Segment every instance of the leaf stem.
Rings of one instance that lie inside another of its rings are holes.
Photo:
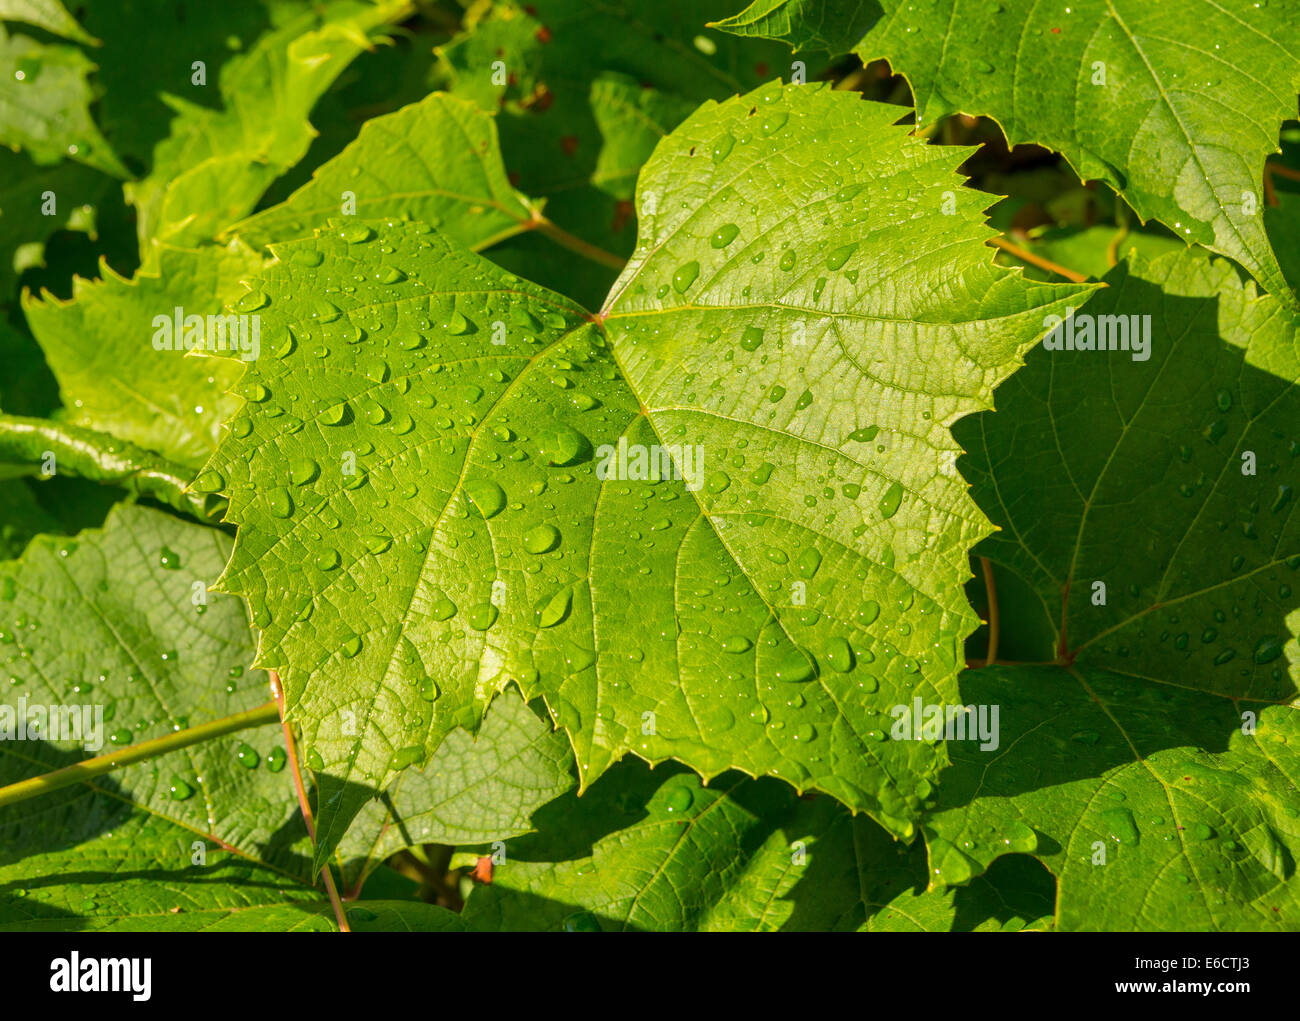
[[[990,666],[996,664],[999,638],[999,610],[996,586],[991,563],[987,557],[979,557],[988,599],[988,614],[989,636],[987,653],[985,665]]]
[[[1039,256],[1013,243],[1002,237],[993,237],[989,243],[1005,251],[1009,254],[1022,261],[1063,277],[1075,283],[1085,283],[1088,278],[1084,275]]]
[[[564,230],[540,213],[536,213],[532,222],[534,229],[558,244],[594,262],[616,270],[622,270],[626,263],[625,259],[589,243]]]
[[[0,806],[9,805],[101,776],[126,766],[242,730],[275,722],[278,716],[277,706],[273,701],[253,709],[169,734],[0,788]]]
[[[285,714],[283,687],[276,671],[268,671],[274,698],[273,705],[282,727],[289,764],[306,829],[314,846],[316,842],[316,832],[313,816],[303,780],[296,749],[292,728]],[[327,863],[322,870],[322,877],[340,932],[351,932],[333,877],[331,868]]]
[[[224,502],[211,497],[187,492],[192,471],[150,451],[102,432],[52,420],[0,414],[0,462],[40,465],[53,455],[53,472],[64,472],[93,481],[119,485],[136,496],[150,497],[204,523],[213,523],[220,518]]]

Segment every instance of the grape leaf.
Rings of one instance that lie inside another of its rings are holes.
[[[44,43],[22,34],[9,34],[0,26],[0,143],[25,150],[37,163],[49,164],[68,157],[117,177],[127,177],[127,172],[93,122],[89,108],[94,98],[88,78],[95,66],[77,47],[56,43]]]
[[[1295,929],[1300,922],[1300,887],[1294,875],[1300,835],[1296,790],[1300,769],[1294,747],[1300,735],[1295,707],[1232,701],[1179,687],[1178,679],[1153,681],[1076,664],[1075,668],[995,667],[966,672],[961,697],[969,705],[1001,705],[1000,750],[981,753],[973,743],[949,742],[954,764],[943,776],[938,808],[924,825],[934,886],[962,883],[1008,850],[1034,851],[1058,878],[1056,923],[1062,930],[1199,931],[1234,929]],[[1245,713],[1255,722],[1257,732],[1242,734]]]
[[[217,738],[128,767],[53,797],[0,809],[0,891],[11,878],[32,897],[0,892],[0,926],[31,927],[36,918],[67,929],[67,909],[87,927],[333,927],[322,893],[307,886],[309,847],[277,725]],[[83,704],[103,710],[102,731],[0,743],[0,784],[11,783],[77,761],[83,749],[98,753],[255,708],[271,697],[264,674],[245,671],[253,653],[245,606],[231,597],[207,594],[203,584],[221,571],[231,546],[225,535],[146,508],[119,506],[101,530],[81,532],[75,539],[36,538],[20,560],[0,566],[0,673],[9,678],[12,707]],[[441,833],[490,841],[528,830],[527,813],[570,786],[565,748],[522,703],[499,700],[487,716],[480,742],[447,741],[426,776],[407,775],[391,802],[409,813],[406,825],[443,826]],[[353,832],[357,871],[367,871],[400,843],[379,818],[362,820]],[[461,829],[452,830],[439,812],[454,810]],[[30,883],[33,877],[54,877],[73,872],[66,882]],[[208,860],[191,870],[196,842]],[[408,924],[425,928],[437,922],[412,916]],[[58,620],[77,631],[75,641],[60,631]],[[477,799],[486,799],[472,818],[465,808]],[[176,878],[158,886],[158,869]],[[312,918],[298,918],[302,905],[311,905]],[[185,918],[166,917],[177,904]],[[115,869],[134,874],[121,883]],[[102,871],[86,864],[101,857]]]
[[[58,532],[58,523],[41,507],[29,485],[23,478],[13,478],[0,481],[0,559],[10,559],[20,555],[32,537],[43,532]]]
[[[59,0],[0,0],[0,20],[21,22],[42,28],[54,34],[93,46],[97,41],[82,29]]]
[[[93,210],[113,185],[113,179],[88,166],[67,160],[52,167],[37,166],[24,154],[0,149],[0,250],[9,254],[6,260],[0,260],[0,304],[7,304],[15,294],[18,274],[30,265],[41,264],[44,242],[59,229],[82,230],[94,236]],[[54,216],[44,213],[52,194]]]
[[[965,153],[926,145],[891,123],[898,111],[818,86],[771,87],[700,110],[657,149],[639,184],[640,207],[660,210],[641,225],[642,246],[598,316],[495,267],[419,224],[347,222],[315,238],[277,246],[259,284],[266,334],[284,341],[285,357],[251,362],[237,390],[247,402],[196,486],[229,491],[238,544],[220,584],[249,598],[261,637],[257,662],[279,670],[323,794],[319,844],[325,854],[370,794],[428,756],[455,726],[475,728],[487,699],[511,681],[546,705],[573,742],[584,787],[628,750],[650,760],[674,757],[711,776],[733,767],[827,791],[907,835],[943,749],[883,743],[884,708],[897,701],[954,694],[959,642],[976,624],[961,593],[968,549],[987,529],[956,476],[950,422],[982,406],[1051,313],[1087,290],[1034,284],[992,265],[977,195],[952,170]],[[597,477],[621,441],[646,447],[677,444],[678,478]],[[903,286],[895,255],[901,242],[915,286]],[[415,696],[431,683],[440,693],[426,710]],[[776,188],[765,169],[779,162],[787,171]],[[701,473],[682,443],[706,452]],[[284,426],[289,406],[311,427]]]
[[[437,226],[446,234],[476,251],[529,226],[533,211],[510,186],[500,156],[494,119],[467,101],[434,92],[419,102],[366,122],[354,142],[316,171],[311,181],[284,202],[232,226],[227,232],[255,246],[307,237],[341,213],[345,194],[355,198],[354,215],[373,218],[392,216],[420,220]]]
[[[568,743],[544,723],[512,689],[495,698],[476,736],[460,731],[450,733],[424,769],[402,771],[382,798],[368,803],[339,845],[339,853],[348,863],[345,876],[349,885],[364,880],[367,873],[395,851],[425,843],[452,845],[490,843],[531,831],[533,813],[574,786]]]
[[[259,36],[247,52],[221,66],[219,82],[223,108],[213,109],[175,94],[163,97],[176,114],[169,135],[156,146],[149,176],[126,186],[128,198],[137,209],[141,249],[146,252],[152,239],[192,245],[216,235],[221,229],[249,213],[271,182],[305,155],[314,134],[307,118],[317,99],[361,50],[371,45],[370,37],[410,12],[408,0],[386,0],[373,4],[349,0],[331,0],[309,8]]]
[[[1052,879],[1036,862],[1006,858],[995,873],[967,888],[927,892],[924,845],[899,845],[879,826],[824,797],[801,802],[788,787],[769,780],[750,781],[731,773],[705,788],[689,773],[664,776],[627,762],[610,771],[582,798],[565,797],[542,811],[547,823],[538,834],[510,841],[487,886],[478,887],[469,895],[462,918],[468,929],[494,931],[591,928],[666,931],[933,931],[1041,927],[1052,914]]]
[[[208,595],[205,587],[223,568],[231,545],[223,534],[147,508],[120,505],[110,513],[102,530],[83,531],[74,538],[37,537],[18,561],[0,565],[0,671],[7,680],[9,702],[24,697],[29,706],[84,704],[103,709],[102,731],[92,740],[30,740],[5,743],[13,781],[75,762],[83,749],[95,755],[260,706],[271,698],[265,675],[247,670],[253,655],[246,608],[230,597]],[[302,849],[289,846],[306,840],[300,821],[289,841],[281,835],[298,811],[289,774],[274,770],[274,749],[283,745],[279,727],[243,731],[114,772],[93,785],[213,841],[278,864],[281,871],[302,873]]]
[[[1281,661],[1296,556],[1300,556],[1300,523],[1293,514],[1292,494],[1300,483],[1297,329],[1300,318],[1271,296],[1257,296],[1237,279],[1231,266],[1193,251],[1117,266],[1082,311],[1093,323],[1150,309],[1149,360],[1136,361],[1132,352],[1035,351],[1026,367],[998,391],[999,412],[962,423],[954,432],[969,453],[961,466],[980,505],[1000,527],[979,549],[1027,581],[1056,625],[1060,653],[1098,667],[1233,697],[1283,701],[1296,690]],[[1011,486],[1008,480],[1033,477],[1035,486]]]
[[[195,862],[194,832],[141,810],[133,810],[111,795],[82,786],[47,794],[42,799],[0,810],[0,931],[53,932],[335,931],[334,915],[324,893],[271,868],[218,847],[208,849],[201,864]],[[416,902],[365,901],[348,905],[348,920],[353,931],[458,931],[464,928],[459,917],[446,909]],[[0,751],[0,773],[10,756]]]
[[[481,16],[469,18],[469,29],[440,50],[452,78],[452,92],[496,113],[506,165],[515,185],[546,203],[547,215],[564,229],[620,260],[630,254],[635,236],[635,213],[630,203],[630,176],[649,155],[657,137],[673,129],[700,100],[718,99],[753,88],[779,72],[789,59],[783,47],[738,39],[704,27],[705,20],[726,13],[726,5],[713,0],[617,0],[594,7],[582,0],[541,0],[533,3],[495,2]],[[571,258],[538,259],[539,238],[516,239],[504,248],[507,266],[558,291],[599,301],[615,274],[586,266],[570,271]],[[595,278],[578,291],[571,288],[574,271]]]
[[[1295,744],[1300,723],[1294,704],[1300,607],[1293,595],[1300,544],[1290,499],[1298,474],[1296,314],[1203,252],[1191,251],[1119,264],[1082,312],[1097,317],[1151,309],[1150,359],[1135,362],[1127,352],[1037,350],[997,395],[998,410],[959,424],[953,432],[970,451],[962,464],[977,500],[1001,529],[977,547],[1032,591],[1055,626],[1057,667],[998,666],[962,675],[963,703],[999,707],[1003,726],[996,749],[951,741],[954,766],[944,774],[936,813],[924,824],[934,884],[962,883],[1007,850],[1032,851],[1058,876],[1057,925],[1065,929],[1167,929],[1296,928],[1300,915],[1294,864],[1300,841]]]
[[[1010,143],[1035,142],[1062,153],[1082,178],[1104,181],[1119,191],[1143,219],[1156,218],[1184,238],[1237,260],[1267,289],[1293,305],[1296,300],[1269,245],[1262,218],[1262,174],[1265,157],[1276,150],[1281,122],[1296,115],[1296,92],[1300,82],[1300,18],[1292,5],[1244,0],[1180,0],[1155,4],[1140,0],[1084,0],[1064,8],[1022,0],[880,0],[883,14],[854,50],[865,62],[883,57],[912,84],[919,122],[925,126],[953,112],[988,115],[1001,125]],[[808,12],[794,10],[790,32],[813,31]]]
[[[160,315],[174,322],[176,308],[186,317],[215,315],[242,290],[238,282],[256,272],[262,259],[236,240],[224,248],[185,249],[155,245],[152,259],[130,280],[120,277],[104,264],[101,280],[74,279],[73,298],[65,303],[46,293],[40,301],[27,294],[22,302],[28,323],[55,374],[70,421],[120,437],[187,465],[201,464],[215,446],[219,423],[231,414],[235,402],[225,395],[239,370],[225,359],[186,357],[186,351],[178,346],[186,329],[159,334],[153,320]],[[173,342],[170,349],[156,349],[154,337]]]
[[[783,41],[796,51],[816,51],[836,55],[849,52],[883,13],[878,0],[753,0],[745,10],[731,17],[712,22],[710,26],[741,36]]]

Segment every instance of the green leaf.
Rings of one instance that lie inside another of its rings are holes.
[[[1284,657],[1267,658],[1273,642],[1288,635],[1300,535],[1291,497],[1300,482],[1297,330],[1300,317],[1240,282],[1230,265],[1191,250],[1147,263],[1134,257],[1107,274],[1108,287],[1089,300],[1075,326],[1076,335],[1105,317],[1149,313],[1149,359],[1136,361],[1137,352],[1039,351],[998,393],[998,411],[960,424],[954,433],[970,453],[961,465],[977,501],[1000,527],[979,549],[1029,583],[1054,623],[1060,653],[1087,665],[1234,697],[1283,701],[1295,691]]]
[[[325,894],[268,866],[219,846],[208,845],[201,863],[196,862],[196,832],[131,806],[113,795],[81,786],[60,791],[36,801],[0,810],[0,932],[165,932],[226,931],[335,932],[334,914]],[[347,914],[352,931],[457,931],[464,928],[458,916],[440,907],[414,902],[364,901],[348,905]],[[0,773],[4,772],[10,756],[0,752]]]
[[[495,698],[477,735],[454,730],[439,747],[427,767],[403,771],[381,799],[369,802],[339,845],[339,853],[349,864],[347,879],[349,886],[398,850],[426,843],[451,845],[489,843],[532,831],[532,814],[573,787],[572,761],[567,742],[546,725],[512,689]]]
[[[260,706],[271,696],[265,675],[246,669],[254,654],[245,608],[237,599],[208,593],[206,583],[221,570],[231,545],[224,535],[144,508],[118,507],[100,531],[84,531],[73,539],[37,538],[19,561],[0,565],[0,677],[6,678],[8,706],[0,725],[13,728],[30,706],[86,705],[95,715],[80,732],[0,742],[0,786],[76,762],[84,752],[101,754]],[[28,899],[0,897],[0,925],[57,917],[80,897],[94,902],[75,916],[89,927],[331,926],[329,906],[306,883],[310,852],[279,727],[262,727],[217,738],[115,771],[74,789],[0,809],[4,852],[0,854],[0,887],[7,875],[75,874]],[[528,814],[572,786],[564,744],[518,698],[496,702],[476,743],[462,734],[445,743],[426,775],[407,773],[385,802],[397,812],[370,812],[352,832],[347,852],[359,877],[399,847],[432,839],[497,840],[529,830]],[[404,925],[426,928],[439,920],[415,904]],[[136,878],[118,888],[112,869],[129,867]],[[191,869],[196,840],[207,861]],[[143,907],[129,918],[121,907],[139,899]],[[102,876],[85,861],[106,858]],[[302,905],[311,905],[312,919],[296,919]],[[165,918],[178,902],[186,919]],[[158,870],[176,878],[159,887]],[[0,484],[2,494],[20,483]]]
[[[546,823],[539,834],[510,841],[490,883],[471,892],[462,917],[469,930],[526,930],[777,931],[948,931],[953,929],[1041,927],[1052,909],[1052,879],[1035,863],[1009,859],[989,878],[965,889],[926,892],[925,847],[896,844],[882,828],[825,798],[802,802],[789,788],[772,781],[748,781],[731,773],[705,788],[690,774],[651,774],[643,765],[627,763],[613,769],[582,798],[565,797],[542,811]]]
[[[97,41],[83,30],[58,0],[0,0],[0,21],[15,21],[37,26],[57,35],[94,46]]]
[[[0,482],[0,559],[10,559],[20,555],[32,537],[43,532],[59,532],[58,522],[38,503],[30,486],[23,478],[13,478]]]
[[[34,161],[48,164],[68,157],[120,178],[128,174],[95,125],[89,109],[94,97],[88,79],[95,65],[76,47],[55,43],[43,43],[21,34],[8,34],[0,27],[0,143],[27,151]]]
[[[371,45],[370,37],[410,12],[408,0],[366,4],[351,0],[331,0],[298,14],[259,36],[248,51],[222,65],[218,83],[222,105],[215,109],[175,94],[163,98],[176,114],[169,136],[155,147],[150,175],[127,186],[127,196],[137,209],[142,252],[153,239],[191,245],[215,236],[221,229],[248,214],[271,182],[303,157],[314,135],[307,118],[317,99],[361,50]]]
[[[754,37],[785,42],[795,51],[814,51],[837,55],[849,52],[883,13],[878,0],[753,0],[745,10],[735,16],[714,22],[710,26],[744,37]]]
[[[968,704],[1001,706],[1000,748],[983,753],[975,743],[949,742],[954,766],[944,774],[938,809],[924,826],[934,884],[962,883],[1009,850],[1033,851],[1057,877],[1056,923],[1063,930],[1157,931],[1294,930],[1300,922],[1300,886],[1294,874],[1300,838],[1295,792],[1300,765],[1294,749],[1300,734],[1295,707],[1232,701],[1181,688],[1177,679],[1153,682],[1112,671],[1081,666],[1073,668],[999,667],[970,671],[962,679],[962,699]],[[1253,732],[1242,733],[1248,718]]]
[[[215,446],[220,423],[230,415],[236,402],[225,393],[238,376],[238,367],[223,359],[188,357],[183,342],[191,334],[183,319],[192,316],[204,317],[204,335],[215,345],[219,338],[215,328],[208,330],[206,317],[226,314],[223,308],[243,291],[238,282],[253,275],[261,265],[261,258],[236,240],[224,248],[182,249],[158,244],[149,263],[130,281],[117,275],[105,263],[101,280],[74,279],[73,298],[65,303],[46,293],[40,301],[27,294],[23,303],[28,322],[57,379],[70,422],[109,433],[187,465],[200,465]],[[259,351],[252,350],[255,310],[237,313],[245,317],[247,354],[260,354],[261,337],[272,348],[270,335],[259,333]],[[177,308],[182,310],[182,330],[175,330]]]
[[[1300,542],[1290,500],[1298,476],[1296,315],[1202,251],[1118,265],[1076,320],[1151,310],[1149,360],[1135,361],[1126,351],[1034,351],[1025,367],[998,391],[998,409],[957,426],[973,493],[1001,530],[978,546],[1035,594],[1056,628],[1057,667],[1003,666],[967,672],[961,682],[962,703],[999,709],[1002,728],[992,747],[950,741],[954,766],[943,775],[936,812],[924,825],[935,884],[963,883],[1007,850],[1034,852],[1059,878],[1056,923],[1063,929],[1153,930],[1295,929],[1300,915],[1294,864],[1300,841],[1294,791],[1300,767],[1293,749],[1300,726],[1295,706],[1300,610],[1295,595]]]
[[[0,250],[10,253],[9,258],[0,261],[0,304],[7,304],[15,294],[18,275],[29,266],[43,264],[44,244],[54,232],[62,229],[79,230],[94,235],[93,211],[114,184],[112,179],[85,165],[66,160],[52,167],[39,166],[22,154],[0,149]],[[52,204],[52,215],[45,214]]]
[[[540,695],[573,742],[584,787],[629,750],[649,760],[677,758],[709,777],[732,767],[828,792],[906,835],[920,809],[919,787],[943,765],[943,748],[884,743],[887,705],[954,692],[961,639],[976,625],[962,594],[969,548],[987,529],[956,474],[950,422],[982,407],[1052,312],[1085,290],[1032,284],[991,264],[978,196],[952,170],[966,153],[925,145],[891,122],[898,111],[818,87],[772,87],[700,110],[658,148],[640,179],[639,205],[658,211],[641,225],[640,249],[599,316],[502,271],[420,225],[347,223],[314,239],[278,245],[261,281],[266,335],[297,338],[286,358],[251,362],[240,388],[264,399],[238,413],[208,470],[226,485],[240,536],[222,585],[249,598],[260,632],[259,663],[279,669],[322,785],[322,847],[328,849],[367,797],[428,756],[454,727],[476,728],[489,695],[514,680],[529,699]],[[675,446],[687,470],[657,483],[602,475],[620,444]],[[408,707],[430,676],[442,691],[427,716]],[[776,189],[760,169],[779,160],[789,172]],[[341,725],[344,709],[365,722],[349,735]],[[900,284],[899,245],[916,284]],[[310,428],[284,428],[289,406]]]
[[[421,101],[365,123],[355,141],[316,171],[311,181],[284,202],[235,225],[227,231],[254,246],[309,237],[331,219],[346,214],[364,218],[395,217],[419,220],[433,225],[462,244],[477,250],[529,227],[533,212],[510,186],[501,160],[494,119],[467,101],[434,92]],[[347,195],[354,201],[342,208]]]
[[[918,122],[926,126],[954,112],[988,116],[999,122],[1010,144],[1037,143],[1062,153],[1082,178],[1101,180],[1117,189],[1143,219],[1156,218],[1184,238],[1237,260],[1268,289],[1293,306],[1296,300],[1270,247],[1263,222],[1262,175],[1265,156],[1277,151],[1279,126],[1296,115],[1296,92],[1300,82],[1300,21],[1288,4],[1237,0],[1177,0],[1155,4],[1142,0],[1084,0],[1064,8],[1025,0],[879,0],[883,13],[854,50],[865,62],[884,57],[914,90]],[[781,12],[790,20],[784,34],[792,41],[816,30],[819,4]]]
[[[36,537],[18,562],[0,564],[0,671],[12,713],[21,697],[28,706],[87,705],[103,719],[77,736],[3,742],[9,782],[46,772],[88,755],[97,755],[260,706],[271,698],[265,675],[249,670],[253,653],[246,608],[237,599],[208,593],[207,586],[224,566],[231,544],[223,534],[143,507],[119,506],[111,512],[102,530],[83,531],[74,538]],[[93,782],[96,788],[161,816],[210,840],[275,863],[289,874],[303,874],[302,855],[306,834],[299,823],[287,840],[283,832],[298,812],[289,772],[276,771],[267,757],[283,743],[279,727],[241,732],[131,766]]]
[[[0,832],[6,840],[0,855],[0,931],[329,931],[335,928],[330,907],[322,894],[268,868],[215,847],[208,852],[205,865],[192,864],[194,832],[130,807],[111,797],[80,787],[50,795],[43,800],[0,810]],[[9,757],[0,753],[0,765]]]
[[[707,19],[725,14],[727,5],[716,0],[617,0],[594,7],[582,0],[543,0],[533,3],[496,2],[440,52],[452,76],[452,91],[497,115],[505,164],[516,187],[546,202],[547,215],[563,229],[621,260],[632,251],[637,213],[629,202],[631,181],[659,138],[673,129],[701,99],[720,99],[770,80],[789,64],[783,47],[738,39],[705,27]],[[571,258],[538,257],[542,245],[527,237],[506,245],[504,265],[561,292],[597,303],[614,277]],[[594,277],[574,287],[575,273]]]

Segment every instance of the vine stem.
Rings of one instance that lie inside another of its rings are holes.
[[[143,448],[100,431],[45,419],[0,414],[0,461],[22,464],[40,465],[52,456],[51,472],[63,472],[97,482],[119,485],[135,495],[150,497],[204,523],[210,524],[220,519],[224,501],[187,491],[192,471]]]
[[[616,270],[622,270],[626,264],[626,260],[616,255],[589,243],[564,230],[540,213],[536,213],[531,223],[535,230],[562,246],[594,262]]]
[[[292,728],[285,714],[283,689],[277,671],[268,671],[274,698],[273,706],[281,723],[288,759],[305,825],[313,845],[317,842],[314,819],[303,781]],[[351,932],[330,867],[327,863],[322,870],[322,876],[340,932]]]
[[[104,775],[126,766],[242,730],[275,722],[280,714],[276,703],[269,702],[253,709],[169,734],[0,788],[0,806],[9,805]]]
[[[1005,251],[1016,258],[1039,268],[1059,275],[1075,283],[1086,283],[1088,278],[1082,274],[1041,257],[1001,237],[991,238],[989,243]]]
[[[989,607],[988,615],[989,635],[987,654],[985,666],[993,666],[997,661],[997,657],[999,637],[999,611],[996,587],[991,562],[987,557],[981,556],[979,559],[986,588]]]

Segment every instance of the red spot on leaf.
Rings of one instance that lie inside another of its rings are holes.
[[[573,157],[578,149],[579,140],[576,136],[570,135],[565,135],[560,140],[560,144],[562,149],[566,156]]]
[[[612,229],[616,232],[621,232],[632,217],[634,210],[634,206],[632,202],[628,200],[621,200],[616,203],[612,225]]]
[[[535,37],[539,43],[544,44],[549,43],[552,39],[552,34],[550,28],[543,25],[535,32]]]
[[[520,177],[517,171],[512,171],[508,173],[508,179],[512,187],[519,187]]]
[[[470,875],[473,879],[486,884],[492,883],[493,869],[493,865],[490,857],[479,857]]]
[[[1060,34],[1061,30],[1059,27],[1056,27],[1051,29],[1052,33],[1055,34]]]
[[[759,61],[755,65],[755,71],[759,77],[766,77],[768,73],[768,65],[764,62]]]

